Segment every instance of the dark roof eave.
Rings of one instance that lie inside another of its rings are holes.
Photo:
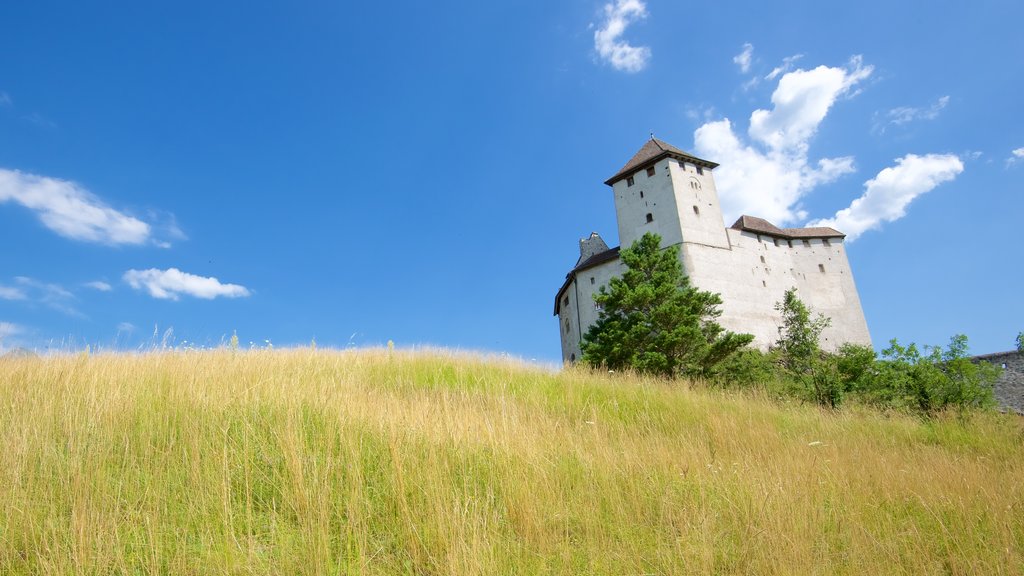
[[[665,151],[640,164],[622,170],[604,182],[606,185],[611,186],[615,183],[658,162],[664,158],[669,157],[681,160],[713,170],[719,166],[719,164],[692,156],[687,154],[681,154],[670,151]]]
[[[618,258],[620,247],[616,247],[606,251],[596,254],[574,267],[566,276],[566,280],[556,294],[554,305],[554,314],[556,317],[559,313],[560,303],[563,294],[576,277],[577,273],[585,270],[616,259]]]
[[[845,238],[846,234],[829,227],[795,228],[788,228],[782,229],[761,218],[741,215],[731,227],[731,229],[749,232],[770,237],[790,240],[797,239],[826,238]]]

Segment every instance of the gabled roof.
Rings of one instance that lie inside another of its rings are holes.
[[[604,183],[609,186],[639,170],[666,157],[672,157],[712,169],[718,167],[717,163],[712,162],[698,158],[667,143],[652,137],[626,164],[621,170]]]
[[[780,228],[761,218],[743,215],[730,228],[737,230],[743,230],[775,237],[786,239],[829,238],[835,237],[844,238],[844,234],[830,227]]]
[[[561,297],[576,276],[578,272],[591,268],[609,261],[617,259],[619,256],[620,247],[616,247],[597,254],[580,263],[567,274],[565,281],[556,294],[554,305],[554,315],[558,316]]]

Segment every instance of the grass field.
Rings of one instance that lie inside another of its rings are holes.
[[[0,574],[820,574],[1024,574],[1024,424],[1019,417],[991,413],[941,417],[930,421],[854,408],[835,413],[758,396],[619,375],[570,370],[558,373],[510,361],[428,352],[294,350],[234,352],[222,351],[0,358]]]

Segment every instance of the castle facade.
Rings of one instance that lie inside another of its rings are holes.
[[[798,296],[815,312],[831,318],[831,325],[822,333],[822,349],[833,351],[844,343],[872,344],[844,246],[845,235],[829,227],[779,228],[762,219],[743,215],[730,227],[725,227],[713,176],[716,163],[700,159],[653,137],[606,183],[613,191],[620,244],[627,247],[648,231],[660,235],[663,247],[678,246],[684,271],[698,289],[719,293],[723,301],[719,323],[728,330],[755,335],[754,346],[764,350],[777,340],[782,315],[774,308],[789,288],[796,287]],[[597,233],[593,233],[580,241],[580,257],[555,296],[554,314],[558,316],[563,362],[574,362],[580,358],[582,337],[599,316],[592,295],[625,270],[619,259],[619,248],[609,248]]]

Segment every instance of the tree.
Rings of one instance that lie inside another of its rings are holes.
[[[812,318],[812,311],[798,298],[796,288],[791,288],[785,292],[783,300],[775,304],[775,309],[782,314],[783,323],[778,329],[779,337],[774,347],[780,352],[783,368],[805,389],[810,391],[815,401],[822,405],[835,408],[840,402],[842,395],[842,381],[835,364],[824,359],[819,343],[821,333],[831,324],[831,320],[819,313]]]
[[[1024,332],[1019,332],[1016,338],[1016,343],[1017,351],[1024,353]]]
[[[608,288],[603,287],[593,297],[600,310],[597,322],[589,328],[583,339],[583,361],[591,365],[615,369],[629,369],[666,376],[710,376],[721,362],[753,340],[753,335],[728,332],[715,321],[720,315],[721,298],[718,294],[699,290],[691,285],[688,277],[683,273],[677,246],[660,249],[660,236],[647,233],[619,255],[626,269],[623,275],[612,279]]]
[[[965,335],[954,335],[945,350],[937,346],[925,346],[926,353],[922,354],[914,343],[902,347],[896,339],[890,340],[890,346],[882,351],[882,360],[877,363],[874,388],[876,396],[888,404],[905,407],[927,415],[949,408],[965,409],[972,408],[990,408],[995,404],[993,387],[1001,372],[999,368],[986,362],[975,362],[968,356],[968,341]]]

